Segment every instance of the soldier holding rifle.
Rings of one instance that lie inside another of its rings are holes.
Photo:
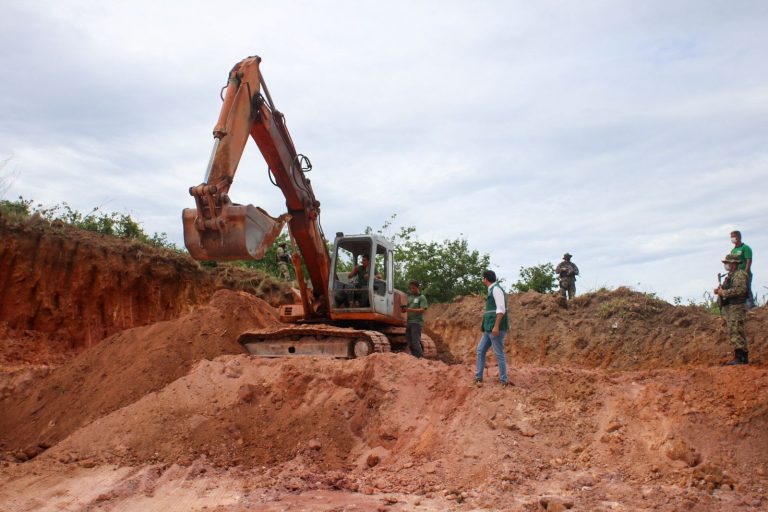
[[[748,348],[744,326],[745,322],[748,287],[748,277],[746,272],[739,268],[740,258],[734,254],[728,254],[722,261],[728,272],[721,285],[713,291],[718,297],[718,304],[722,306],[722,311],[726,321],[728,335],[734,347],[734,359],[726,364],[730,365],[737,365],[748,364]]]

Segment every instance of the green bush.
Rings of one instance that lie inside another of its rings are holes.
[[[85,215],[70,206],[66,202],[49,207],[44,207],[41,203],[33,206],[33,202],[20,196],[16,201],[6,200],[0,201],[0,213],[26,218],[36,215],[51,223],[60,222],[80,229],[137,241],[163,248],[179,251],[178,247],[167,239],[167,233],[155,233],[148,235],[139,224],[130,215],[113,212],[109,213],[100,212],[98,207],[93,208],[89,213]]]
[[[550,293],[554,291],[558,285],[555,273],[553,263],[546,263],[527,267],[521,267],[520,272],[520,279],[512,285],[512,289],[520,293],[530,291],[535,291],[539,293]]]

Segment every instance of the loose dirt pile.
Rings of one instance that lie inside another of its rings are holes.
[[[545,365],[559,365],[581,368],[605,368],[618,370],[668,368],[689,365],[716,365],[733,358],[732,348],[727,338],[723,318],[713,315],[700,306],[674,306],[664,301],[624,288],[615,290],[590,293],[577,297],[565,308],[558,297],[531,292],[509,295],[510,330],[506,339],[506,349],[513,361]],[[449,304],[430,305],[425,317],[430,334],[449,348],[451,354],[442,354],[444,358],[467,362],[474,361],[479,332],[479,314],[484,306],[484,298],[476,296],[460,298]],[[750,343],[750,359],[760,366],[768,365],[768,308],[762,307],[749,311],[746,324],[747,336]]]
[[[467,366],[414,359],[405,354],[379,354],[353,361],[301,358],[290,360],[261,360],[242,355],[203,360],[174,382],[84,426],[28,464],[42,471],[63,471],[70,467],[155,466],[158,479],[167,469],[182,466],[208,471],[226,471],[257,493],[235,492],[235,505],[220,510],[239,510],[283,496],[318,490],[418,496],[448,500],[441,508],[535,510],[542,500],[574,505],[580,510],[677,510],[681,507],[708,510],[761,506],[768,462],[768,371],[755,368],[704,368],[691,371],[663,370],[608,374],[599,370],[574,370],[525,366],[514,368],[514,387],[506,389],[489,384],[477,389],[468,385],[471,374]],[[122,502],[119,492],[99,498],[103,507]]]
[[[222,290],[215,294],[209,305],[198,307],[179,319],[123,331],[108,338],[54,371],[29,394],[17,393],[1,402],[3,410],[14,412],[0,417],[0,440],[15,450],[35,451],[36,445],[51,446],[78,428],[99,417],[134,402],[148,393],[157,391],[187,373],[196,362],[226,354],[235,354],[245,352],[236,342],[237,336],[247,329],[272,326],[278,323],[275,309],[262,300],[245,293]]]

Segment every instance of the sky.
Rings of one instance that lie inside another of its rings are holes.
[[[421,241],[466,238],[470,247],[490,255],[494,271],[509,283],[517,280],[520,267],[559,261],[567,250],[580,269],[577,292],[624,285],[671,300],[699,300],[715,286],[732,229],[740,229],[755,253],[753,290],[759,298],[768,295],[767,233],[768,133],[768,1],[626,1],[236,1],[0,1],[0,156],[4,198],[24,197],[49,206],[64,202],[85,213],[93,208],[131,214],[149,232],[166,232],[170,240],[183,246],[181,209],[195,206],[187,188],[203,181],[221,103],[219,93],[233,64],[250,55],[262,56],[261,69],[277,108],[284,113],[298,151],[312,160],[311,181],[322,210],[321,223],[327,235],[377,229],[395,214],[394,228],[413,225]],[[260,205],[275,217],[286,210],[283,195],[269,183],[259,149],[249,143],[229,194],[236,203]]]

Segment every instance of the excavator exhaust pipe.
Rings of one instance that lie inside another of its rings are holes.
[[[193,208],[184,209],[182,213],[185,246],[194,259],[205,261],[225,261],[261,259],[281,232],[285,224],[290,218],[290,214],[284,214],[277,218],[273,218],[262,209],[251,205],[242,205],[228,204],[224,212],[212,219],[205,221],[199,218],[198,210]]]

